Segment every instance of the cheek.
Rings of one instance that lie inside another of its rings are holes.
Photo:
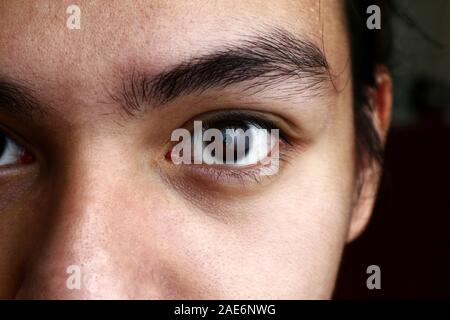
[[[315,142],[303,153],[292,159],[272,184],[253,197],[238,197],[224,211],[221,205],[215,208],[215,212],[221,212],[234,217],[228,221],[214,220],[209,217],[194,223],[184,231],[191,254],[189,258],[195,267],[199,283],[210,282],[213,297],[254,298],[329,298],[332,292],[349,225],[354,188],[353,131],[350,103],[343,104],[341,100],[336,108],[338,116],[334,117]]]
[[[19,174],[7,177],[0,176],[0,278],[0,298],[10,298],[10,292],[15,288],[17,281],[20,277],[23,263],[29,254],[31,249],[31,244],[30,239],[34,238],[36,233],[40,231],[39,221],[36,216],[34,208],[39,207],[37,194],[33,190],[35,183],[34,174]]]
[[[152,221],[148,221],[149,228],[155,236],[155,240],[163,241],[167,269],[178,280],[177,287],[185,296],[193,298],[280,298],[288,299],[307,298],[327,298],[331,296],[347,232],[352,204],[354,172],[351,114],[344,106],[339,118],[335,117],[311,146],[293,159],[273,182],[254,195],[241,195],[223,202],[209,198],[207,209],[188,205],[186,199],[165,197],[167,207],[147,210],[166,212],[161,214],[159,223],[152,215]]]
[[[314,298],[327,297],[331,294],[345,237],[347,222],[347,210],[334,194],[325,190],[320,183],[299,185],[270,195],[270,200],[264,199],[254,201],[245,209],[241,206],[240,214],[248,216],[240,221],[227,223],[202,217],[192,218],[190,222],[172,224],[171,229],[164,232],[167,236],[165,246],[170,254],[170,265],[179,273],[179,278],[183,279],[185,288],[189,288],[190,293],[201,293],[210,298]]]
[[[165,238],[166,252],[170,253],[168,264],[181,281],[184,290],[195,297],[222,298],[329,298],[332,292],[348,225],[351,193],[348,187],[343,188],[344,182],[348,177],[340,176],[336,166],[332,165],[331,154],[323,160],[316,153],[320,150],[311,150],[311,156],[307,156],[290,166],[272,186],[253,197],[241,197],[232,205],[227,206],[226,214],[233,218],[228,219],[224,218],[217,219],[200,211],[190,210],[176,205],[168,211],[170,223],[161,223],[158,231],[163,233],[158,238]],[[219,205],[215,212],[224,212]]]

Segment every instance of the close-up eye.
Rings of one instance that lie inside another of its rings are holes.
[[[23,165],[30,164],[34,160],[32,155],[23,147],[17,143],[11,138],[6,134],[0,130],[0,168],[8,166]]]
[[[232,113],[229,115],[220,115],[214,118],[206,120],[201,131],[194,132],[193,143],[193,155],[202,153],[202,163],[207,164],[241,166],[251,166],[260,164],[269,157],[274,155],[274,152],[279,143],[279,129],[267,120],[254,116],[243,116],[238,118],[236,114]]]
[[[188,165],[188,170],[204,175],[224,178],[229,177],[241,179],[245,177],[256,177],[276,174],[279,169],[279,164],[293,143],[286,133],[288,125],[283,125],[284,120],[275,116],[260,112],[234,109],[207,113],[191,120],[185,126],[183,140],[171,148],[165,157],[174,164]]]

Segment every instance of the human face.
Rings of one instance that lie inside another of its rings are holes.
[[[0,1],[0,122],[3,144],[8,146],[0,159],[0,298],[139,298],[150,299],[329,298],[332,293],[342,250],[352,228],[355,204],[355,152],[348,42],[342,3],[334,1],[296,0],[261,1],[77,1],[81,11],[81,30],[66,28],[68,2],[44,1]],[[268,118],[281,133],[279,171],[271,176],[258,175],[258,170],[219,168],[173,164],[166,156],[173,144],[169,137],[175,129],[189,126],[196,119],[226,118],[239,109],[239,120],[256,117]],[[79,267],[81,283],[80,289],[69,289],[67,268],[74,265]]]

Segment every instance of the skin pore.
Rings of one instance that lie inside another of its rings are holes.
[[[379,168],[368,165],[356,173],[351,68],[343,4],[337,1],[296,0],[262,1],[78,1],[81,12],[81,30],[69,30],[66,25],[68,3],[51,1],[6,1],[0,3],[0,132],[20,148],[16,161],[3,165],[0,157],[0,298],[217,299],[278,299],[331,298],[343,247],[363,230],[369,218],[378,184]],[[265,115],[287,138],[280,142],[281,163],[278,172],[271,176],[258,175],[258,170],[229,173],[229,169],[173,165],[165,156],[174,144],[169,139],[173,130],[191,125],[196,118],[206,122],[216,114],[230,115],[232,110],[240,110],[240,117]],[[388,128],[391,104],[390,79],[386,70],[380,68],[376,87],[368,91],[374,107],[374,122],[383,142]],[[80,266],[82,279],[81,290],[68,290],[66,269],[72,265]],[[361,195],[357,191],[357,176],[364,177]]]

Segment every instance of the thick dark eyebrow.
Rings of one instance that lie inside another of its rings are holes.
[[[128,114],[135,114],[146,110],[146,105],[161,106],[181,96],[214,88],[224,88],[233,84],[244,83],[241,89],[248,93],[260,91],[283,84],[290,83],[289,89],[279,90],[280,99],[308,91],[311,95],[319,91],[324,83],[331,80],[329,65],[323,52],[311,41],[298,38],[284,29],[275,28],[268,32],[257,32],[246,39],[233,44],[224,44],[220,50],[187,60],[157,74],[148,74],[134,69],[123,78],[121,92],[112,96]],[[0,110],[4,112],[38,121],[49,114],[50,108],[41,104],[29,87],[22,83],[0,76]]]
[[[143,110],[145,105],[152,105],[161,106],[181,96],[214,88],[220,89],[238,83],[245,84],[243,90],[248,91],[254,90],[259,91],[285,83],[289,81],[295,84],[290,85],[291,92],[284,91],[279,94],[298,94],[307,90],[311,93],[318,90],[324,82],[331,80],[328,62],[323,52],[311,41],[301,39],[283,29],[276,28],[267,33],[257,33],[238,43],[224,46],[218,51],[201,56],[192,58],[158,74],[147,74],[134,70],[123,80],[122,92],[118,99],[127,113],[134,114]]]
[[[31,120],[37,121],[48,115],[48,111],[42,105],[34,95],[32,90],[24,84],[8,79],[0,78],[0,110],[9,114],[21,117],[25,117]]]

